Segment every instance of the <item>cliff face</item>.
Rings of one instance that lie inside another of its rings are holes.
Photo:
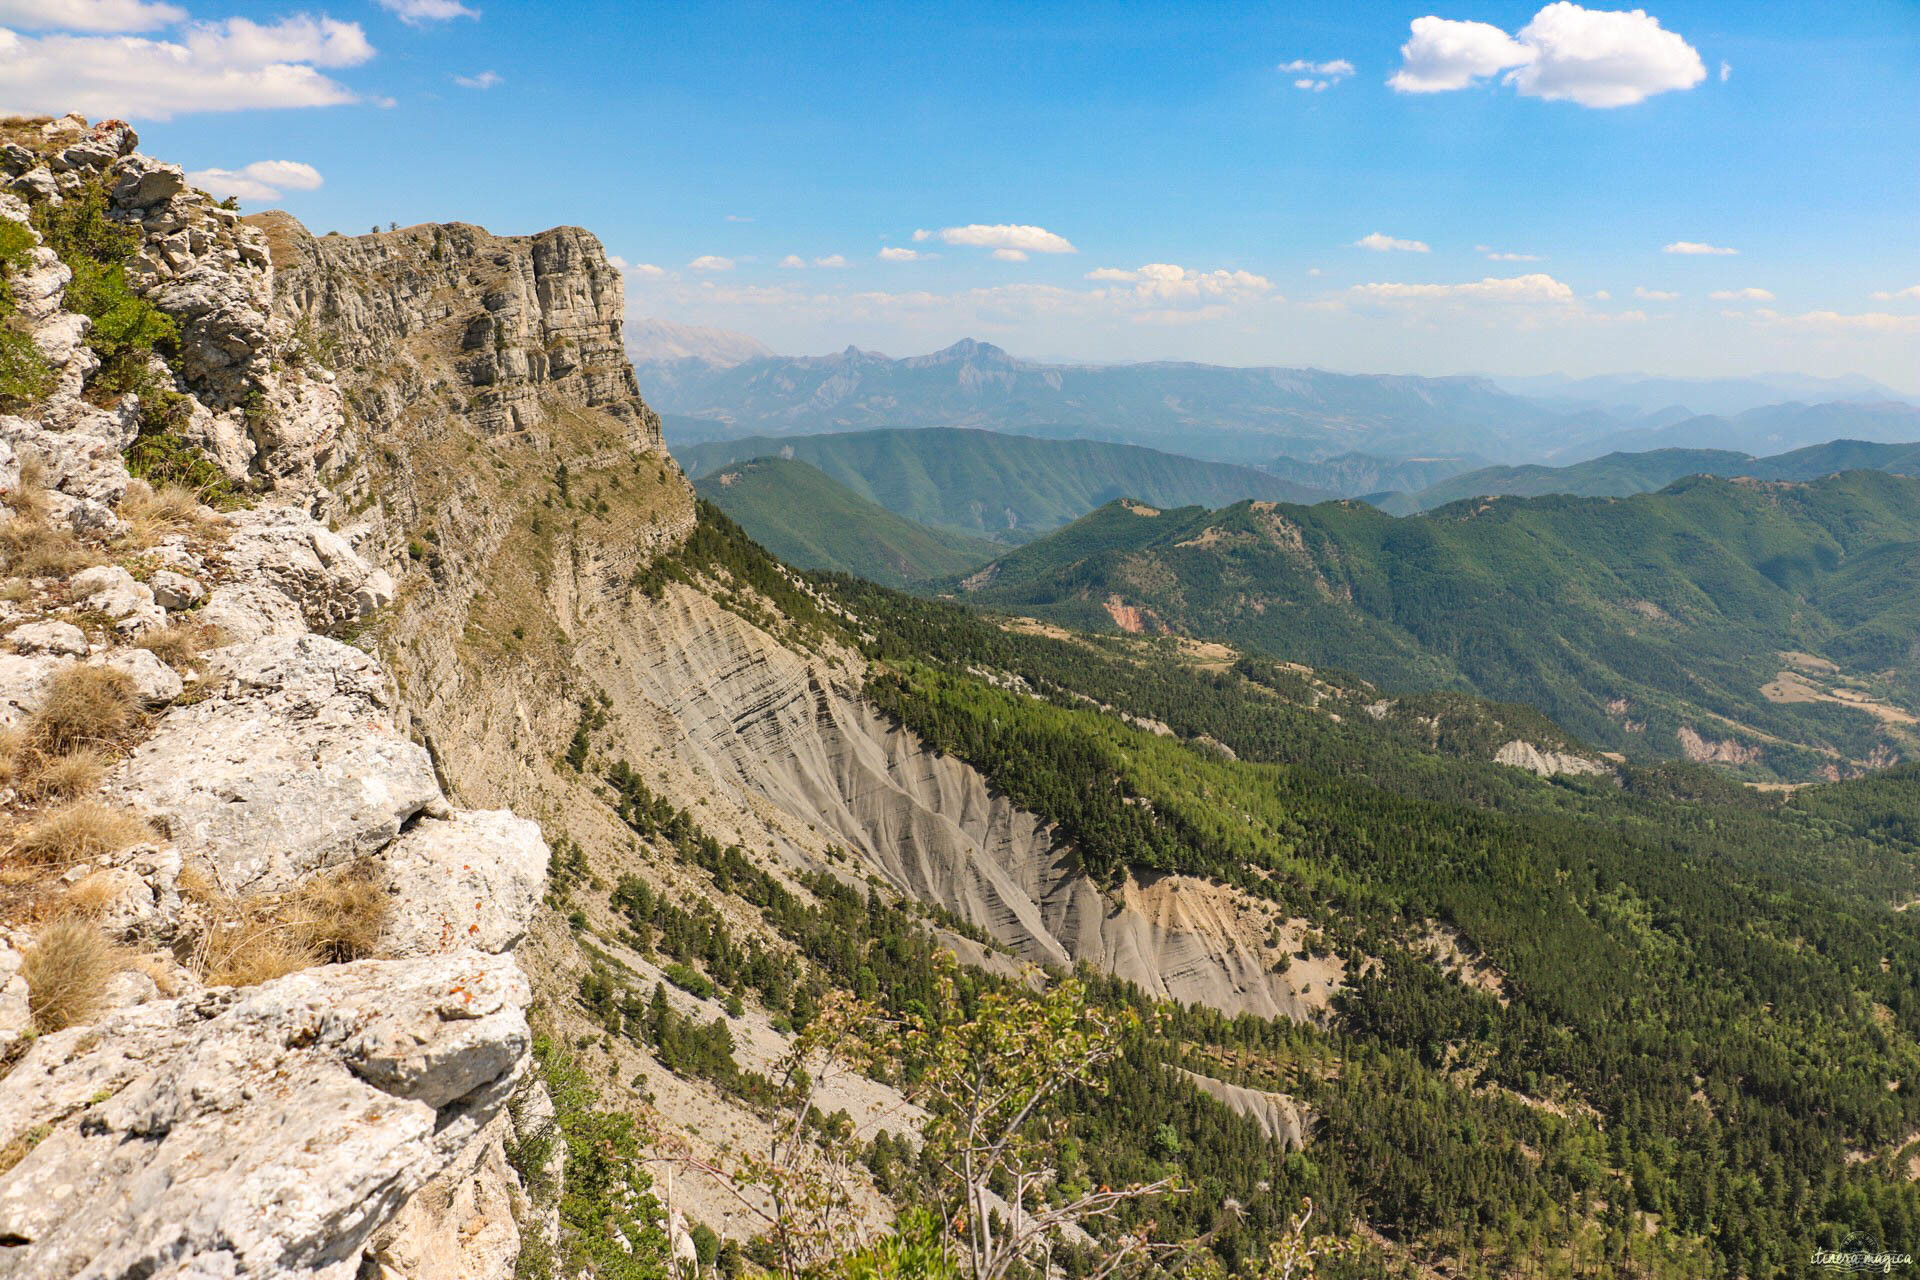
[[[798,892],[818,872],[948,908],[998,941],[947,940],[970,961],[1090,959],[1165,995],[1262,1013],[1302,1013],[1323,1002],[1339,970],[1271,974],[1262,953],[1278,922],[1229,891],[1172,879],[1106,896],[1075,875],[1052,830],[867,706],[860,655],[800,631],[716,564],[658,581],[695,532],[695,505],[624,360],[620,281],[591,235],[571,228],[504,238],[462,224],[317,238],[282,213],[237,219],[134,148],[131,130],[66,122],[3,125],[14,222],[104,189],[108,219],[139,234],[127,279],[177,325],[178,341],[139,394],[106,395],[57,255],[38,244],[6,282],[58,386],[0,424],[0,489],[17,522],[52,528],[101,565],[27,566],[0,536],[19,600],[1,603],[0,717],[34,731],[56,674],[71,665],[128,665],[146,703],[93,789],[100,804],[148,823],[122,847],[38,875],[0,949],[0,1047],[15,1046],[0,1098],[1,1232],[0,1275],[353,1274],[365,1259],[409,1280],[505,1277],[530,1226],[550,1240],[551,1210],[504,1160],[514,1121],[546,1110],[529,1076],[527,1007],[560,1044],[596,1044],[591,1074],[612,1107],[652,1114],[671,1146],[699,1162],[766,1145],[767,1117],[705,1082],[675,1076],[639,1044],[605,1035],[577,998],[582,976],[609,966],[637,991],[661,981],[660,958],[634,951],[611,889],[632,876],[779,954],[791,944],[724,884],[636,838],[609,801],[605,771],[619,763]],[[146,954],[165,982],[121,976],[99,1010],[36,1039],[23,971],[53,922],[85,910],[130,965]],[[213,460],[251,509],[178,509],[161,522],[121,456],[151,435],[153,387],[177,397],[165,436]],[[330,942],[278,977],[207,961],[248,928],[311,930],[316,901],[380,903],[374,936]],[[790,1034],[767,1014],[677,989],[665,998],[682,1014],[727,1027],[743,1067],[768,1071]],[[738,1237],[760,1225],[720,1179],[685,1171],[670,1207]],[[829,1086],[821,1107],[911,1128],[913,1110],[892,1092],[857,1078]],[[16,834],[46,817],[51,802],[15,787],[8,812]],[[140,647],[142,634],[191,629],[206,651]],[[569,850],[565,877],[546,880],[548,841]]]
[[[332,529],[273,493],[300,490],[344,438],[332,377],[311,362],[287,366],[287,331],[268,314],[272,278],[264,238],[134,148],[130,129],[69,121],[7,123],[0,230],[22,248],[6,264],[10,346],[13,412],[0,416],[0,565],[5,572],[0,671],[6,849],[0,912],[0,1274],[29,1276],[352,1275],[396,1246],[384,1233],[395,1219],[415,1222],[409,1256],[477,1263],[437,1192],[496,1167],[528,1065],[530,984],[513,958],[543,885],[548,851],[537,826],[510,813],[454,810],[422,749],[399,731],[391,676],[372,655],[337,638],[389,604],[393,583]],[[194,443],[265,493],[252,508],[220,511],[134,481],[121,451],[157,434],[153,405],[168,405],[166,438]],[[140,309],[83,311],[123,279],[160,310],[170,334],[135,365],[96,330]],[[487,1239],[496,1274],[518,1250],[511,1213]]]

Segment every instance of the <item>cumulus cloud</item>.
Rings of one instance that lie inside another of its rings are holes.
[[[1723,83],[1727,82],[1730,78],[1732,70],[1730,63],[1724,60],[1719,63],[1719,80]]]
[[[1903,289],[1884,291],[1875,291],[1871,296],[1873,300],[1885,302],[1899,300],[1911,300],[1920,301],[1920,283]]]
[[[502,76],[490,69],[471,76],[459,75],[452,76],[454,83],[462,87],[478,90],[488,90],[502,83]]]
[[[314,190],[323,185],[322,175],[313,166],[300,162],[281,160],[256,161],[237,170],[210,168],[189,172],[186,179],[195,186],[217,197],[231,196],[246,200],[267,201],[278,199],[283,190]]]
[[[1755,287],[1748,287],[1739,289],[1714,291],[1709,296],[1715,301],[1757,301],[1762,302],[1775,300],[1775,295],[1767,290]]]
[[[847,260],[843,255],[836,253],[815,258],[812,262],[814,266],[822,268],[843,268],[848,265]]]
[[[1685,256],[1732,256],[1738,253],[1737,249],[1712,245],[1708,243],[1682,240],[1663,245],[1662,253]]]
[[[1597,11],[1563,0],[1541,8],[1514,36],[1491,24],[1426,16],[1411,22],[1411,37],[1402,48],[1402,65],[1387,81],[1392,88],[1404,93],[1436,93],[1463,89],[1505,71],[1501,81],[1525,96],[1573,102],[1592,109],[1630,106],[1662,92],[1690,89],[1707,77],[1698,51],[1644,10]]]
[[[1027,253],[1074,253],[1078,250],[1064,237],[1038,226],[1015,224],[971,224],[935,230],[917,229],[912,236],[917,243],[933,239],[949,245],[997,249],[1012,249]]]
[[[702,255],[692,260],[688,265],[691,270],[707,272],[726,271],[733,270],[736,264],[733,259],[718,255]]]
[[[1464,89],[1478,80],[1528,61],[1533,54],[1499,27],[1480,22],[1451,20],[1429,15],[1411,21],[1411,38],[1401,48],[1403,64],[1388,80],[1389,86],[1402,93],[1433,93]]]
[[[1467,301],[1517,304],[1534,303],[1570,304],[1577,299],[1571,287],[1544,273],[1530,273],[1521,276],[1502,278],[1489,277],[1478,281],[1452,284],[1408,283],[1366,283],[1352,286],[1345,292],[1356,300],[1380,303]]]
[[[393,13],[408,25],[419,26],[460,18],[478,19],[479,12],[455,0],[376,0],[381,7]]]
[[[1682,296],[1677,292],[1651,289],[1641,286],[1636,286],[1634,290],[1634,298],[1649,301],[1674,301]]]
[[[58,33],[33,38],[0,28],[0,113],[77,112],[96,117],[117,116],[161,120],[192,112],[338,105],[358,100],[351,90],[316,69],[355,66],[371,58],[375,51],[358,24],[298,13],[264,24],[241,18],[187,25],[177,40]]]
[[[629,263],[624,258],[614,257],[609,260],[623,275],[640,278],[663,278],[667,273],[663,268],[651,263]]]
[[[1475,250],[1489,260],[1496,261],[1531,262],[1540,261],[1540,255],[1528,253],[1497,251],[1485,245],[1476,245]]]
[[[802,269],[806,267],[806,261],[798,255],[788,254],[779,261],[779,267],[786,269]]]
[[[991,256],[997,260],[1013,262],[1020,262],[1027,261],[1029,256],[1027,252],[1021,249],[1004,247],[994,249]]]
[[[1354,64],[1344,58],[1318,62],[1302,59],[1295,59],[1277,66],[1278,71],[1299,77],[1293,81],[1294,88],[1314,92],[1321,92],[1355,73]]]
[[[1392,237],[1379,232],[1373,232],[1354,242],[1352,246],[1376,252],[1401,251],[1423,253],[1431,252],[1429,245],[1422,241]]]
[[[896,262],[904,262],[924,260],[933,256],[908,248],[896,246],[882,247],[878,252],[877,257],[883,261]]]
[[[150,30],[184,21],[188,12],[176,5],[145,0],[0,0],[0,25],[36,30],[46,29],[106,33],[120,33]]]

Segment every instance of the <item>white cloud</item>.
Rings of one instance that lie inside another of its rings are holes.
[[[502,77],[496,72],[489,69],[472,76],[460,75],[452,76],[454,83],[462,87],[478,90],[488,90],[502,83]]]
[[[477,19],[480,15],[477,11],[455,0],[376,0],[381,7],[393,13],[408,25],[423,26],[431,22],[446,21],[461,17]]]
[[[752,216],[733,214],[724,215],[724,220],[731,223],[750,223],[755,220]]]
[[[1422,241],[1392,237],[1379,232],[1373,232],[1354,242],[1352,246],[1378,252],[1401,251],[1423,253],[1430,253],[1430,247]]]
[[[777,264],[783,269],[802,269],[806,267],[806,261],[798,255],[788,254]]]
[[[1351,286],[1346,293],[1357,300],[1377,302],[1470,301],[1502,303],[1573,303],[1577,298],[1571,287],[1543,272],[1505,278],[1488,277],[1479,281],[1454,284],[1370,283]]]
[[[1532,262],[1540,260],[1540,255],[1527,253],[1497,251],[1485,245],[1475,245],[1475,251],[1482,254],[1487,260],[1495,261]]]
[[[624,275],[645,278],[660,278],[667,274],[663,268],[651,263],[641,263],[629,264],[623,259],[617,257],[610,260]]]
[[[1028,253],[1022,249],[1002,247],[994,249],[991,256],[997,260],[1012,262],[1022,262],[1028,260]]]
[[[1662,92],[1690,89],[1705,79],[1706,71],[1697,51],[1676,33],[1663,29],[1658,19],[1642,11],[1592,11],[1565,0],[1544,6],[1519,34],[1520,41],[1534,51],[1534,57],[1507,76],[1520,94],[1551,100],[1568,100],[1593,109],[1633,105]]]
[[[52,35],[28,37],[0,28],[0,113],[78,112],[95,117],[128,117],[161,120],[191,112],[340,105],[358,100],[354,92],[315,69],[359,65],[375,54],[359,24],[300,14],[263,24],[240,18],[188,25],[178,40],[157,40],[134,36]]]
[[[23,28],[106,33],[119,33],[150,30],[184,21],[188,12],[176,5],[145,0],[0,0],[0,24]]]
[[[211,168],[189,172],[186,176],[192,185],[220,197],[232,196],[246,200],[269,201],[278,199],[283,190],[314,190],[323,185],[322,175],[311,165],[295,161],[271,160],[253,162],[238,170]]]
[[[894,246],[888,246],[879,250],[877,255],[880,260],[892,262],[904,262],[924,260],[935,255],[925,254],[909,248]]]
[[[702,255],[692,260],[688,265],[691,270],[707,272],[732,270],[736,265],[733,259],[718,255]]]
[[[1719,80],[1723,83],[1727,82],[1730,78],[1732,70],[1730,63],[1724,60],[1719,63]]]
[[[1788,315],[1761,307],[1748,316],[1755,324],[1828,334],[1859,333],[1873,334],[1888,333],[1920,333],[1920,315],[1897,315],[1883,312],[1839,313],[1830,310],[1812,311],[1795,315]],[[1730,317],[1739,318],[1743,313],[1727,312]]]
[[[1775,295],[1767,290],[1755,287],[1748,287],[1739,289],[1714,291],[1710,295],[1711,299],[1719,301],[1756,301],[1763,302],[1775,300]]]
[[[1610,301],[1612,296],[1609,290],[1597,290],[1592,296],[1596,301]]]
[[[1716,246],[1708,243],[1682,240],[1673,242],[1663,246],[1662,253],[1685,256],[1732,256],[1738,254],[1738,249]]]
[[[1076,248],[1062,236],[1037,226],[1014,224],[971,224],[935,230],[916,230],[912,238],[919,243],[933,238],[950,245],[998,249],[1013,249],[1028,253],[1076,253]]]
[[[1425,16],[1411,22],[1411,38],[1401,49],[1403,64],[1387,82],[1401,93],[1432,93],[1463,89],[1504,71],[1503,81],[1522,95],[1604,109],[1632,105],[1658,93],[1693,88],[1707,75],[1697,50],[1644,11],[1595,11],[1564,0],[1544,6],[1514,37],[1490,24]]]
[[[1874,291],[1870,297],[1877,301],[1913,300],[1920,301],[1920,283],[1903,289],[1886,291]]]
[[[1296,59],[1277,66],[1277,71],[1298,76],[1293,82],[1294,88],[1314,92],[1321,92],[1355,73],[1354,64],[1345,59],[1316,62],[1303,59]]]
[[[1309,267],[1305,273],[1310,277],[1318,277],[1322,275],[1322,270],[1317,267]]]
[[[1673,301],[1679,299],[1681,295],[1677,292],[1651,289],[1641,286],[1636,286],[1634,290],[1634,297],[1646,301]]]
[[[1165,263],[1151,263],[1135,269],[1101,268],[1085,273],[1088,280],[1112,284],[1132,284],[1132,289],[1095,290],[1091,296],[1100,298],[1129,297],[1137,302],[1161,305],[1200,301],[1211,302],[1243,301],[1270,295],[1275,287],[1268,278],[1242,270],[1202,271]]]
[[[1429,15],[1411,21],[1411,38],[1401,48],[1403,64],[1387,81],[1390,87],[1402,93],[1431,93],[1463,89],[1478,80],[1527,61],[1533,54],[1498,27],[1482,22],[1449,20]]]
[[[822,268],[845,268],[848,264],[846,258],[838,253],[815,258],[812,262],[814,266]]]

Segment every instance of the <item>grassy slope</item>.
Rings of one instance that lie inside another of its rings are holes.
[[[927,528],[868,501],[805,462],[766,458],[721,469],[698,480],[695,489],[743,526],[751,536],[783,560],[798,567],[836,569],[895,586],[964,573],[986,562],[996,551],[994,544],[958,533]]]
[[[1751,766],[1801,778],[1828,764],[1864,759],[1885,739],[1878,720],[1831,702],[1776,704],[1760,695],[1789,650],[1829,657],[1876,695],[1912,704],[1908,655],[1916,635],[1920,482],[1879,472],[1853,472],[1787,488],[1698,478],[1625,500],[1560,497],[1467,502],[1401,520],[1355,502],[1272,508],[1247,503],[1212,513],[1191,509],[1144,517],[1117,504],[995,563],[979,581],[978,600],[1087,626],[1112,627],[1101,604],[1114,596],[1145,611],[1148,625],[1225,639],[1254,651],[1357,672],[1392,688],[1461,688],[1536,706],[1586,740],[1644,757],[1677,755],[1680,727],[1759,748]]]
[[[969,429],[930,428],[870,431],[778,438],[760,437],[687,446],[677,452],[682,465],[695,480],[723,466],[761,456],[784,456],[809,463],[861,496],[897,514],[929,526],[1017,542],[1046,532],[1114,499],[1127,495],[1157,505],[1223,505],[1247,499],[1312,501],[1323,494],[1253,468],[1197,460],[1137,446],[1080,440],[1052,440]]]

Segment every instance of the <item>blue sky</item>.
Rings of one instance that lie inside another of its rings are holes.
[[[510,233],[570,222],[591,228],[628,267],[632,312],[740,330],[790,352],[859,345],[904,355],[973,335],[1034,356],[1086,359],[1182,358],[1395,372],[1858,372],[1920,390],[1920,5],[1898,0],[1847,4],[1661,3],[1638,15],[1568,4],[1006,5],[525,4],[428,0],[293,5],[113,0],[0,0],[0,107],[125,115],[140,127],[145,148],[242,192],[246,207],[286,206],[318,231],[458,218]]]

